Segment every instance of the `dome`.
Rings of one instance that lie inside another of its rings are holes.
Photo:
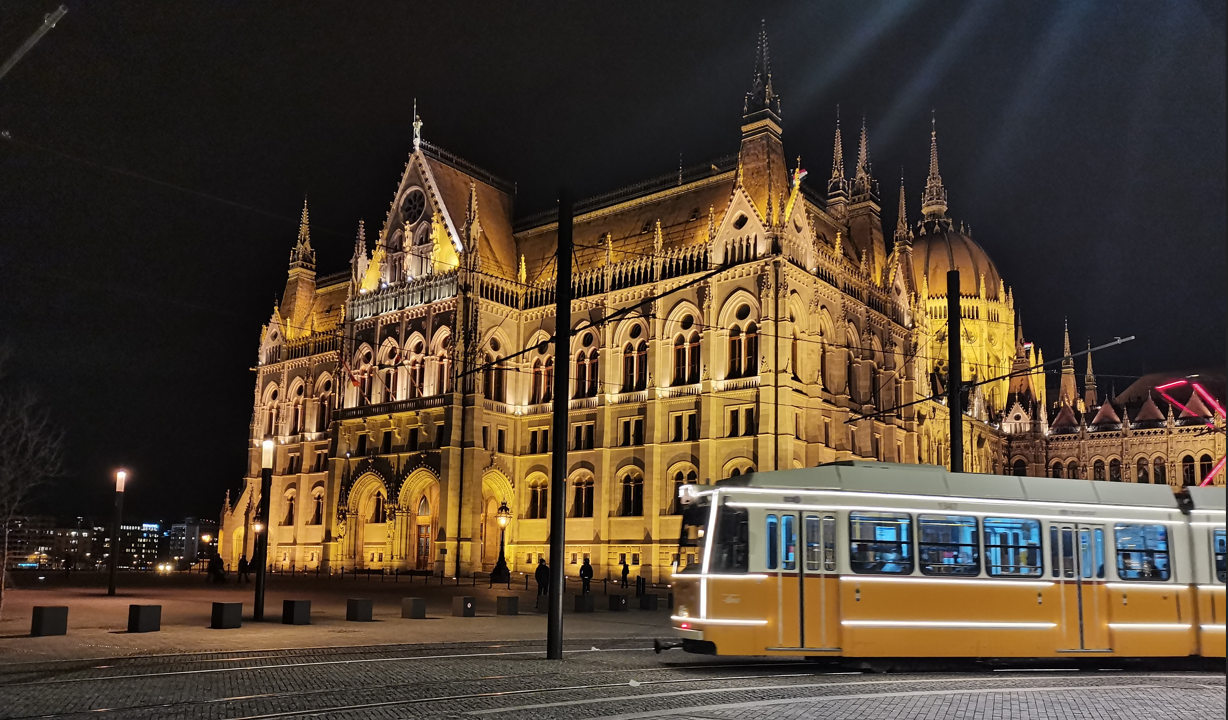
[[[1000,295],[1001,279],[995,266],[983,248],[965,234],[951,230],[940,229],[918,236],[913,240],[911,253],[914,275],[919,288],[924,278],[928,278],[930,297],[945,297],[947,284],[946,273],[953,269],[960,271],[960,294],[966,296],[978,296],[980,279],[984,274],[987,296],[995,299]]]

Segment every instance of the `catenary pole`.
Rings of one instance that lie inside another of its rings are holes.
[[[126,477],[126,472],[121,470],[116,472],[114,511],[109,562],[109,573],[108,596],[115,596],[117,588],[117,574],[119,557],[121,550],[122,512]]]
[[[262,621],[264,617],[266,567],[268,556],[268,540],[271,524],[270,519],[272,472],[275,445],[271,439],[266,438],[262,443],[262,458],[260,498],[258,508],[258,528],[256,533],[253,553],[255,566],[255,580],[253,614],[253,621]]]
[[[960,319],[960,275],[958,270],[951,270],[947,274],[948,320],[948,401],[951,466],[951,472],[963,472],[963,435],[961,393],[963,383],[962,374],[962,357]]]
[[[547,659],[563,659],[563,576],[565,544],[565,500],[568,464],[568,436],[569,414],[568,410],[571,325],[571,285],[573,238],[573,210],[570,192],[565,188],[560,190],[557,238],[555,336],[551,480],[549,496],[550,540],[550,576],[548,606]]]

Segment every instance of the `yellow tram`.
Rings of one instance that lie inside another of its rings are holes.
[[[723,655],[793,655],[849,657],[1173,657],[1225,655],[1225,488],[1189,488],[1179,497],[1167,486],[950,473],[939,467],[843,461],[810,469],[758,473],[680,490],[684,511],[680,566],[674,575],[675,601],[672,624],[687,651]]]

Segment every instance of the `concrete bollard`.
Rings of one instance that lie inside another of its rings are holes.
[[[642,610],[647,610],[654,611],[658,609],[659,605],[659,596],[655,594],[645,594],[640,596],[639,601],[639,608]]]
[[[609,611],[624,611],[628,608],[627,598],[625,595],[617,594],[613,594],[608,596],[609,605],[608,608]]]
[[[499,615],[513,616],[518,615],[518,596],[498,596],[496,606],[496,614]]]
[[[212,606],[211,623],[210,627],[213,629],[232,629],[241,627],[242,621],[242,603],[213,602]]]
[[[143,605],[131,604],[129,610],[127,632],[132,633],[159,632],[160,628],[161,605]]]
[[[471,596],[455,596],[452,601],[452,615],[456,617],[475,617],[475,598]]]
[[[369,599],[360,599],[352,598],[347,600],[346,620],[356,622],[373,622],[373,600]]]
[[[283,606],[282,623],[290,625],[307,625],[311,624],[311,602],[307,600],[283,600]]]
[[[68,606],[34,606],[32,616],[31,636],[43,636],[66,635],[67,629]]]
[[[404,619],[426,619],[426,603],[424,598],[412,597],[402,598],[402,608],[401,617]]]
[[[594,612],[594,602],[592,594],[580,594],[575,596],[574,611],[578,613],[589,612]]]

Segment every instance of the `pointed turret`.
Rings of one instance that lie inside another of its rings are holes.
[[[770,226],[774,219],[768,209],[775,200],[789,191],[788,174],[781,140],[782,130],[779,98],[773,91],[766,29],[764,25],[760,32],[751,87],[745,97],[741,147],[739,153],[738,185],[747,193],[763,221]]]
[[[1095,375],[1094,376],[1091,352],[1090,339],[1088,342],[1088,351],[1086,359],[1086,365],[1084,399],[1085,404],[1089,410],[1098,405],[1098,399]]]
[[[903,176],[901,172],[900,192],[897,223],[895,231],[894,239],[897,251],[903,244],[910,244],[913,236],[907,222],[906,200],[904,182]]]
[[[1159,409],[1149,391],[1147,399],[1139,410],[1137,415],[1134,420],[1137,423],[1162,423],[1165,418],[1164,414]]]
[[[1210,411],[1200,397],[1198,393],[1194,391],[1179,415],[1179,419],[1197,418],[1202,419],[1213,417]]]
[[[1122,420],[1115,410],[1111,401],[1107,401],[1100,406],[1090,425],[1094,427],[1097,426],[1106,426],[1119,425]]]
[[[854,202],[867,197],[877,200],[877,186],[873,179],[868,150],[868,140],[866,124],[864,117],[860,133],[857,165],[853,182],[852,194]]]
[[[351,268],[351,283],[355,290],[360,286],[366,273],[368,261],[367,246],[364,221],[360,219],[356,235],[354,250],[350,260]]]
[[[1078,397],[1075,374],[1074,361],[1072,357],[1068,327],[1068,323],[1065,324],[1064,334],[1063,357],[1061,363],[1061,375],[1057,405],[1073,407],[1077,401]]]
[[[947,195],[939,171],[936,138],[936,120],[932,118],[930,161],[929,173],[922,201],[922,211],[926,220],[935,220],[945,218],[947,209]]]
[[[309,227],[309,216],[307,202],[305,197],[301,215],[299,233],[294,247],[290,256],[290,271],[301,270],[314,274],[315,268],[315,253],[311,245]]]
[[[840,126],[839,107],[837,107],[837,119],[834,142],[832,173],[828,183],[828,199],[827,208],[830,214],[839,220],[844,218],[846,214],[849,195],[849,184],[845,177],[841,130]]]

